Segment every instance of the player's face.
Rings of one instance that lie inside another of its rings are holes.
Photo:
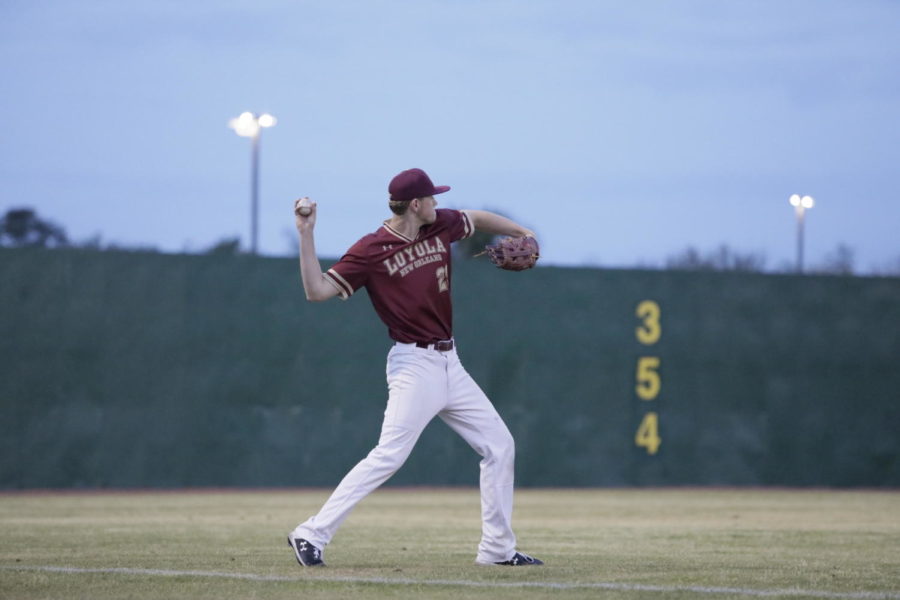
[[[436,214],[435,209],[437,205],[437,202],[433,196],[419,198],[419,209],[418,214],[420,218],[424,223],[429,224],[433,223],[436,219]]]

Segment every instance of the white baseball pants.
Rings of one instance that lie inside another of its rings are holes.
[[[292,534],[307,540],[322,550],[358,502],[385,482],[403,465],[427,424],[437,415],[466,441],[483,459],[480,464],[480,483],[482,518],[482,536],[478,549],[476,562],[491,563],[510,559],[515,553],[516,539],[511,527],[514,479],[514,441],[507,427],[487,397],[463,367],[455,349],[445,352],[397,343],[389,351],[386,370],[389,395],[378,445],[347,474],[318,513],[297,527]]]

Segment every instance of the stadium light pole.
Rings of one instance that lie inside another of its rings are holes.
[[[814,200],[810,195],[801,196],[797,194],[792,194],[789,199],[790,204],[794,206],[797,219],[797,273],[803,273],[804,227],[804,219],[806,210],[811,209],[814,205]]]
[[[274,126],[278,121],[275,117],[267,113],[259,115],[249,112],[244,112],[239,117],[231,119],[228,124],[240,137],[250,137],[252,142],[251,159],[251,251],[255,256],[258,251],[258,200],[259,182],[258,171],[260,140],[261,129]]]

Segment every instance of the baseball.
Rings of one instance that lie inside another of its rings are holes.
[[[304,216],[308,216],[312,211],[311,201],[308,197],[304,197],[295,202],[295,211],[297,215]]]

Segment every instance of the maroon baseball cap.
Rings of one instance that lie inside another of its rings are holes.
[[[414,168],[402,172],[395,176],[390,182],[389,187],[390,199],[396,201],[405,201],[440,194],[451,190],[450,186],[435,186],[427,174],[422,169]]]

